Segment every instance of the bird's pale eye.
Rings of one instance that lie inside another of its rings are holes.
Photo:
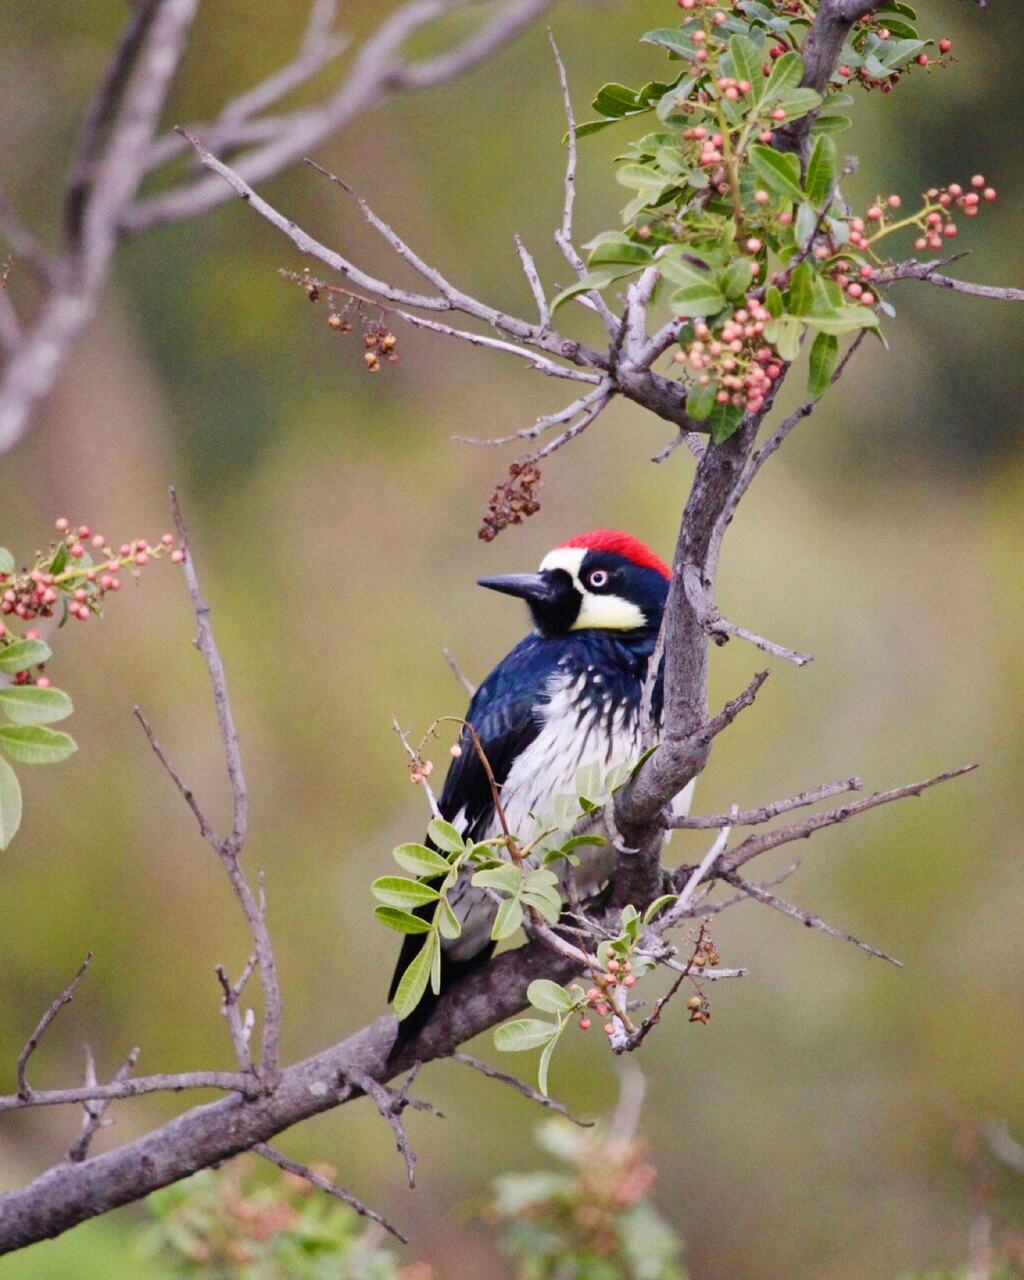
[[[607,585],[609,578],[608,572],[602,569],[593,570],[588,576],[587,581],[590,587],[599,590]]]

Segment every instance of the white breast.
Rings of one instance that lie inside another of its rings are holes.
[[[537,709],[542,726],[536,738],[515,762],[500,792],[510,831],[525,844],[537,833],[534,817],[552,813],[558,796],[575,794],[576,777],[581,769],[596,762],[603,777],[614,768],[636,761],[642,753],[638,712],[628,704],[591,706],[580,717],[579,700],[586,685],[586,674],[575,676],[560,673],[553,677],[550,700]],[[453,889],[449,899],[464,928],[460,938],[444,944],[445,952],[454,959],[467,959],[483,948],[489,935],[495,909],[494,902],[481,890],[472,889],[467,878]],[[577,886],[584,896],[596,889],[614,869],[614,854],[610,847],[585,846],[578,851],[582,861],[575,871]],[[689,811],[693,782],[674,800],[673,811],[682,816]],[[496,815],[482,837],[486,839],[501,834],[501,822]]]

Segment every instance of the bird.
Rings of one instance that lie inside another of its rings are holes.
[[[436,807],[465,840],[484,841],[503,833],[492,787],[467,725],[472,727],[492,771],[509,831],[525,842],[535,831],[534,817],[551,813],[558,796],[574,793],[579,770],[596,763],[603,777],[616,767],[636,762],[643,755],[641,705],[649,661],[655,649],[672,577],[668,566],[642,541],[618,530],[598,529],[568,539],[543,556],[538,572],[479,578],[480,586],[527,602],[533,630],[504,657],[474,692]],[[490,936],[497,906],[488,890],[472,886],[467,870],[447,895],[462,928],[458,938],[441,940],[441,992],[488,960],[496,945]],[[581,897],[595,892],[614,869],[609,847],[585,847],[574,874]],[[415,1010],[400,1025],[398,1045],[417,1033],[439,997],[428,990]],[[393,1000],[402,974],[423,945],[423,934],[406,935],[387,999]],[[674,813],[686,815],[692,796],[692,782],[673,802]],[[663,683],[660,672],[651,698],[654,717],[660,722]]]

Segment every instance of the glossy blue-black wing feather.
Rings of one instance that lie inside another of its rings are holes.
[[[473,725],[499,788],[505,782],[514,762],[540,733],[540,711],[548,699],[551,680],[557,669],[560,647],[533,634],[519,643],[477,688],[464,718]],[[459,740],[460,754],[453,759],[437,802],[443,818],[456,824],[467,839],[480,839],[491,830],[495,813],[493,794],[488,778],[468,730],[463,729]],[[424,935],[405,935],[387,999],[393,1000],[400,977],[422,947]],[[456,965],[442,960],[442,988],[489,955],[493,944],[473,958]],[[432,1002],[429,990],[407,1029],[403,1023],[403,1037],[421,1023]],[[427,918],[434,911],[431,903],[417,913]]]

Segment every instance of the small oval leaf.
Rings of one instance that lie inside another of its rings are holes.
[[[0,712],[15,724],[24,725],[46,724],[60,721],[72,713],[73,705],[69,696],[63,691],[52,688],[40,688],[33,686],[12,686],[0,689]]]
[[[388,906],[377,906],[374,911],[374,917],[380,923],[402,934],[421,934],[430,932],[431,926],[427,921],[409,912]]]
[[[449,869],[448,861],[439,853],[421,844],[413,843],[406,843],[398,846],[392,851],[392,855],[397,863],[405,870],[417,876],[445,875]]]
[[[494,1038],[495,1048],[505,1052],[518,1052],[531,1050],[545,1044],[557,1034],[558,1028],[556,1024],[537,1019],[518,1019],[499,1026],[495,1031]]]
[[[66,759],[77,750],[77,743],[66,733],[36,726],[1,725],[0,730],[0,746],[11,759],[19,763],[32,765],[58,763]]]
[[[18,640],[0,650],[0,671],[9,674],[16,674],[21,671],[43,664],[52,657],[52,652],[46,644],[38,640]]]

